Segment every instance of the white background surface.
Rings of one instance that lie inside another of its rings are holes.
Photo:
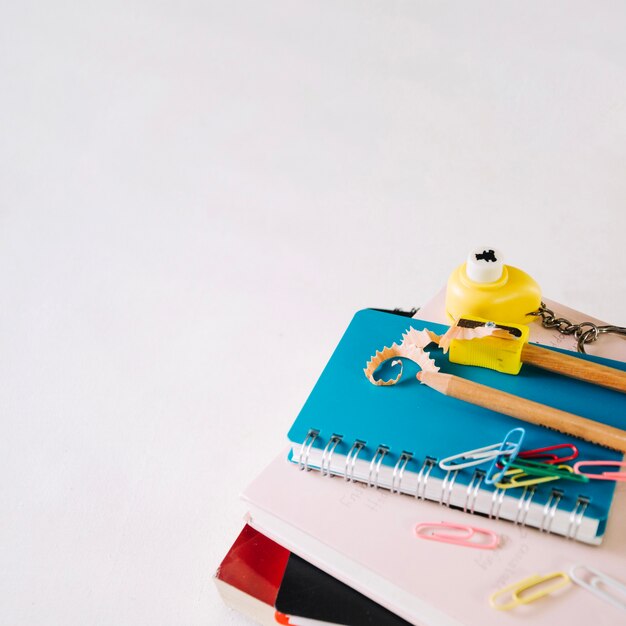
[[[243,524],[238,492],[283,446],[286,432],[354,311],[365,306],[413,306],[430,299],[471,246],[487,243],[503,248],[509,261],[535,276],[548,296],[617,324],[625,324],[624,241],[626,186],[626,9],[612,2],[445,3],[387,2],[3,2],[0,24],[0,245],[1,289],[0,588],[2,625],[111,624],[245,624],[246,620],[224,608],[209,578]]]

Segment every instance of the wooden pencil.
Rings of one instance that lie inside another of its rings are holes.
[[[626,453],[626,431],[585,418],[490,387],[449,374],[422,371],[417,375],[420,381],[439,392],[452,397],[532,423],[548,427],[567,434]]]
[[[600,364],[546,349],[539,346],[528,343],[522,347],[521,358],[522,362],[578,379],[626,393],[626,372]]]

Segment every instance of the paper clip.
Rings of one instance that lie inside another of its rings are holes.
[[[509,449],[501,450],[502,442],[464,452],[442,459],[439,463],[439,467],[445,471],[454,471],[481,464],[486,462],[496,457],[513,454],[517,448],[517,444],[511,444]],[[460,459],[465,462],[452,463],[455,459]]]
[[[601,599],[623,610],[626,610],[626,585],[591,567],[579,564],[570,567],[569,576],[575,583],[589,591]],[[585,571],[593,576],[579,576],[575,571],[579,569],[587,570]],[[608,591],[618,592],[614,595]],[[617,596],[621,594],[621,599]]]
[[[519,451],[517,455],[517,459],[523,459],[532,460],[536,462],[540,462],[551,465],[564,463],[578,457],[578,449],[574,444],[566,443],[541,448]],[[572,451],[569,455],[560,457],[556,454],[549,454],[550,451],[563,448],[568,448]],[[502,463],[498,463],[498,467],[501,467]]]
[[[490,485],[500,481],[504,475],[505,471],[509,469],[510,464],[514,461],[521,446],[525,433],[525,429],[520,427],[511,430],[506,435],[499,448],[500,453],[507,451],[506,459],[502,465],[502,469],[497,472],[497,465],[501,455],[499,454],[494,457],[485,477],[484,482]],[[508,450],[507,445],[513,445],[513,451],[511,452]],[[508,441],[511,437],[513,441]],[[517,435],[517,441],[514,440]]]
[[[568,443],[561,444],[528,450],[520,451],[518,454],[518,458],[523,459],[528,459],[539,460],[545,463],[550,464],[564,463],[577,458],[579,453],[578,449],[574,444]],[[572,451],[568,456],[560,457],[556,454],[548,454],[552,451],[561,449],[568,448]]]
[[[603,472],[598,474],[590,473],[585,473],[580,471],[580,467],[585,465],[594,466],[614,466],[626,468],[626,461],[579,461],[574,466],[574,472],[578,475],[584,476],[590,479],[609,480],[621,482],[626,482],[626,471],[620,472]]]
[[[533,575],[521,581],[495,592],[490,596],[489,601],[492,608],[499,610],[509,610],[517,606],[524,604],[529,604],[566,586],[571,582],[569,576],[564,572],[556,572],[545,575]],[[512,598],[509,602],[499,603],[498,598],[508,594]],[[528,593],[524,593],[536,586],[541,586],[538,590]],[[554,584],[547,586],[543,584],[552,580],[555,580]]]
[[[512,476],[508,481],[501,480],[494,485],[501,489],[506,489],[516,487],[524,487],[553,481],[561,479],[573,480],[579,482],[589,482],[586,477],[575,474],[572,467],[567,465],[558,465],[560,466],[549,465],[545,466],[550,470],[545,470],[541,468],[533,469],[526,469],[524,464],[517,460],[511,464],[511,469],[505,472],[503,477]]]
[[[494,549],[498,546],[499,540],[498,535],[494,532],[487,529],[479,528],[467,525],[444,522],[436,523],[425,522],[415,525],[415,533],[418,538],[442,542],[462,546],[483,549]],[[447,529],[453,532],[441,532],[436,529]],[[472,540],[475,536],[478,537],[477,541]],[[463,533],[454,533],[458,530]],[[483,541],[486,537],[489,541]]]
[[[571,466],[565,465],[559,465],[547,464],[542,462],[529,460],[523,460],[518,458],[509,463],[509,467],[513,468],[520,469],[529,475],[561,478],[571,480],[578,482],[589,482],[588,478],[581,474],[576,474]]]
[[[507,489],[521,487],[526,487],[553,481],[559,480],[560,476],[555,476],[531,477],[521,469],[517,468],[513,468],[504,472],[503,479],[510,477],[508,480],[501,480],[495,483],[495,486],[500,489]]]

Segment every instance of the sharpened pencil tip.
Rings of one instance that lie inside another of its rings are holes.
[[[453,377],[449,374],[444,374],[440,372],[434,372],[422,370],[418,378],[422,384],[424,384],[441,393],[448,394],[448,387]]]

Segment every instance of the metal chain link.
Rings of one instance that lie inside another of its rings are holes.
[[[567,335],[573,335],[577,340],[577,346],[578,352],[585,353],[584,345],[596,341],[600,335],[609,333],[618,334],[626,336],[626,327],[622,327],[611,325],[600,326],[590,322],[583,322],[575,324],[564,318],[558,316],[542,302],[538,310],[530,313],[530,315],[542,318],[542,326],[549,329],[555,329],[562,334]]]

